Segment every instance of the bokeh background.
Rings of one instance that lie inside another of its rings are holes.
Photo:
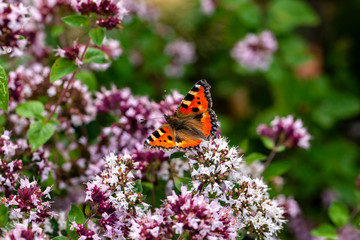
[[[279,174],[284,177],[284,186],[279,189],[273,188],[272,192],[275,196],[280,193],[295,197],[309,222],[314,225],[328,221],[327,208],[332,199],[337,199],[345,203],[351,209],[355,208],[359,201],[356,189],[356,180],[359,173],[359,157],[360,129],[359,42],[360,34],[356,26],[359,20],[360,1],[329,1],[281,0],[262,1],[240,0],[203,1],[183,0],[152,0],[147,3],[154,8],[147,9],[142,15],[123,20],[124,29],[116,35],[120,40],[124,53],[106,72],[95,73],[105,86],[115,84],[119,87],[129,86],[135,94],[147,95],[156,100],[163,99],[164,92],[175,88],[184,95],[198,79],[206,79],[212,86],[211,92],[223,135],[228,137],[231,144],[240,145],[248,138],[249,150],[269,154],[256,134],[256,127],[261,123],[268,123],[276,116],[284,116],[291,114],[302,119],[312,137],[310,150],[299,149],[278,154],[272,164]],[[235,44],[249,33],[258,34],[264,30],[271,30],[278,43],[278,49],[273,55],[272,63],[266,71],[249,71],[231,57],[230,53]],[[192,43],[193,53],[188,53],[189,49],[183,49],[182,55],[193,54],[177,73],[169,71],[168,67],[174,64],[174,58],[165,52],[166,46],[179,39]],[[206,4],[213,4],[214,9],[210,10]]]
[[[345,205],[353,225],[349,239],[359,239],[360,217],[358,213],[360,196],[360,180],[359,176],[360,162],[360,60],[360,36],[359,25],[360,0],[335,1],[291,0],[148,0],[128,1],[124,0],[130,12],[122,21],[122,30],[105,31],[108,39],[117,39],[122,47],[114,46],[116,56],[109,68],[82,70],[75,76],[89,87],[89,92],[76,90],[68,94],[72,97],[83,94],[84,99],[90,100],[103,88],[109,89],[114,85],[119,89],[129,87],[135,96],[146,96],[158,102],[164,99],[164,95],[175,89],[184,96],[197,80],[206,79],[210,85],[214,108],[221,126],[221,134],[229,139],[230,143],[244,150],[245,158],[251,153],[256,152],[267,155],[271,152],[266,148],[255,130],[262,123],[268,124],[277,116],[284,117],[290,115],[301,119],[312,137],[309,149],[291,149],[278,153],[265,173],[264,180],[269,183],[271,197],[283,195],[296,199],[301,210],[301,224],[293,222],[285,227],[279,239],[312,239],[308,231],[324,223],[331,223],[328,211],[331,202],[335,200]],[[78,43],[84,44],[88,37],[88,29],[75,28],[64,24],[60,18],[74,13],[66,0],[51,9],[43,6],[40,19],[50,17],[40,29],[46,34],[44,42],[53,49],[72,47],[76,38]],[[265,31],[272,34],[278,46],[269,54],[268,65],[262,69],[253,69],[240,63],[233,55],[234,47],[252,34],[258,36]],[[75,134],[86,131],[89,145],[95,143],[104,126],[115,120],[98,115],[96,121],[82,123],[84,128],[76,128]],[[19,58],[13,61],[9,57],[0,59],[0,64],[8,71],[12,71],[23,62],[37,60],[35,55]],[[38,54],[49,58],[40,59],[45,66],[50,66],[57,58],[52,50],[44,55],[34,44],[30,44],[31,51],[38,50]],[[44,91],[25,100],[40,100],[47,103],[48,98],[40,98],[48,91]],[[76,159],[83,149],[76,145],[77,154],[72,148],[68,157]],[[68,164],[69,176],[80,169]],[[54,189],[54,195],[66,195],[65,190]],[[86,105],[79,101],[73,104],[80,109]],[[1,128],[5,124],[4,115],[0,121]],[[18,70],[19,75],[25,72],[24,67]],[[49,180],[44,186],[49,186],[54,183]],[[56,143],[56,137],[47,143]],[[64,109],[73,107],[64,104]],[[57,144],[57,151],[63,151]],[[19,134],[26,135],[25,129]],[[69,120],[73,112],[69,111]],[[54,105],[57,98],[52,98]],[[63,158],[57,161],[62,164]],[[90,158],[87,151],[85,157]],[[74,138],[75,143],[81,142]],[[9,129],[15,126],[7,125]]]

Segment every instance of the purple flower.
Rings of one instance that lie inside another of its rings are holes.
[[[28,66],[21,65],[14,71],[9,72],[8,80],[9,96],[9,111],[14,111],[18,104],[23,102],[27,100],[33,99],[39,95],[47,95],[46,91],[48,90],[49,84],[47,80],[49,76],[50,72],[50,68],[39,63],[34,63]],[[13,124],[16,126],[19,124]]]
[[[99,225],[105,232],[104,236],[111,238],[126,236],[128,234],[131,220],[135,217],[143,215],[148,206],[142,202],[143,194],[135,192],[135,178],[134,174],[137,170],[137,164],[133,161],[129,155],[119,156],[110,153],[105,159],[105,169],[98,175],[89,182],[87,184],[86,199],[90,205],[92,211],[99,219]]]
[[[210,194],[211,196],[215,195],[218,196],[223,194],[223,188],[232,184],[231,180],[238,177],[239,172],[242,167],[242,159],[235,147],[229,148],[227,140],[224,138],[216,138],[209,141],[203,141],[200,145],[199,151],[189,152],[185,154],[186,157],[189,161],[190,167],[192,168],[191,173],[193,179],[193,189],[196,191],[201,190],[206,197]]]
[[[2,154],[7,159],[8,159],[15,155],[15,152],[18,147],[16,143],[15,145],[11,140],[10,142],[10,132],[6,130],[5,130],[3,134],[0,137],[0,158]]]
[[[135,15],[144,20],[149,21],[155,21],[159,19],[160,13],[159,9],[157,9],[156,4],[153,3],[149,1],[137,0],[122,0],[125,7],[128,11],[130,16],[131,15]]]
[[[85,228],[84,224],[78,224],[75,222],[73,222],[70,228],[70,230],[75,230],[75,231],[78,235],[79,239],[88,240],[101,240],[101,238],[93,231]]]
[[[40,240],[44,240],[48,239],[43,230],[38,224],[32,222],[32,223],[26,219],[21,223],[15,223],[14,227],[15,228],[6,233],[4,239],[7,240],[23,239],[28,240],[34,240],[32,239]]]
[[[204,13],[209,16],[213,14],[216,8],[216,4],[217,0],[200,0],[201,6],[203,13]]]
[[[45,221],[45,218],[52,216],[53,212],[49,211],[50,205],[49,201],[43,201],[42,198],[50,198],[49,192],[51,191],[51,187],[47,187],[45,191],[41,190],[36,181],[30,182],[26,179],[20,179],[20,186],[16,193],[9,196],[6,200],[6,206],[13,208],[10,212],[14,218],[23,219],[26,217],[28,218],[30,222],[41,223]]]
[[[231,188],[226,190],[224,195],[220,199],[233,209],[233,211],[237,224],[236,223],[237,228],[245,230],[247,234],[254,234],[257,239],[264,239],[268,240],[273,239],[282,228],[285,221],[283,217],[284,211],[282,207],[280,207],[276,200],[270,200],[268,192],[268,186],[260,179],[252,179],[243,175]]]
[[[1,2],[0,5],[0,23],[1,27],[0,34],[0,55],[11,53],[9,57],[22,56],[23,54],[23,49],[28,42],[24,37],[23,27],[27,23],[29,19],[28,14],[28,9],[21,3],[16,3],[12,4]]]
[[[121,28],[121,21],[128,11],[124,6],[123,1],[105,0],[71,0],[71,4],[74,9],[79,12],[83,14],[87,14],[95,13],[99,18],[95,21],[100,27],[104,27],[108,30],[115,28]]]
[[[168,44],[165,48],[165,54],[170,57],[171,57],[171,63],[165,67],[165,72],[168,76],[177,77],[181,77],[184,73],[184,65],[192,63],[195,61],[195,46],[193,43],[180,39],[178,39]]]
[[[252,71],[256,70],[260,70],[264,71],[268,69],[271,62],[273,53],[277,50],[277,43],[275,38],[270,31],[264,31],[258,35],[252,34],[247,34],[244,39],[236,43],[234,47],[231,51],[231,56],[242,65]]]
[[[194,194],[187,190],[184,185],[181,189],[181,195],[176,195],[174,191],[171,196],[168,196],[162,207],[156,210],[154,214],[149,213],[141,218],[135,219],[132,224],[130,235],[133,239],[171,239],[177,235],[188,234],[193,239],[234,239],[237,235],[235,225],[235,219],[232,215],[231,209],[222,206],[219,202],[215,200],[211,202],[202,195]]]
[[[20,160],[15,160],[8,162],[4,159],[0,160],[0,188],[1,192],[4,192],[6,196],[9,196],[11,192],[15,187],[18,179],[19,178],[19,174],[23,167],[22,161]]]
[[[285,196],[281,195],[279,195],[276,199],[280,207],[281,206],[284,210],[284,216],[288,221],[288,227],[290,231],[294,234],[295,239],[302,240],[318,240],[323,239],[319,237],[315,237],[310,234],[310,231],[312,227],[310,226],[310,222],[306,220],[297,202],[291,197],[286,198]]]
[[[294,122],[294,118],[291,114],[286,117],[277,117],[270,123],[271,127],[268,127],[264,124],[259,125],[257,129],[257,133],[262,136],[269,138],[273,140],[277,146],[296,147],[300,147],[306,149],[310,147],[309,140],[311,139],[311,135],[307,131],[303,124],[300,118],[295,121]]]

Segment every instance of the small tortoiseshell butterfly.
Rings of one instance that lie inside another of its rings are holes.
[[[210,86],[206,80],[200,80],[195,84],[187,94],[178,107],[173,116],[164,115],[165,119],[168,122],[152,133],[145,141],[144,146],[151,149],[170,150],[176,149],[182,151],[198,150],[200,143],[204,140],[209,140],[216,133],[217,127],[217,117],[214,111],[211,109],[212,105],[212,101],[210,93]]]

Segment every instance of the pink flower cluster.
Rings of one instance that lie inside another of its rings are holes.
[[[252,71],[256,70],[260,70],[264,71],[268,69],[271,62],[273,53],[277,50],[277,42],[273,34],[269,31],[262,31],[259,35],[251,34],[247,34],[244,39],[236,43],[234,47],[231,51],[231,56],[244,67]]]
[[[311,135],[307,131],[307,130],[303,125],[301,119],[294,120],[294,118],[291,114],[286,117],[276,117],[270,124],[271,126],[269,127],[264,124],[259,125],[257,129],[257,133],[262,136],[269,138],[273,140],[277,146],[296,147],[304,148],[306,149],[310,147],[309,139],[311,139]]]
[[[45,221],[45,218],[51,217],[54,213],[50,211],[50,202],[42,199],[43,197],[50,198],[51,187],[47,187],[45,191],[42,191],[40,187],[38,186],[36,181],[30,182],[26,179],[20,179],[20,185],[15,194],[11,194],[8,198],[5,199],[5,205],[11,208],[11,218],[20,220],[24,219],[28,219],[30,222],[41,223]]]
[[[128,11],[124,6],[122,1],[106,0],[71,0],[71,4],[74,9],[79,12],[83,14],[87,14],[88,15],[92,13],[96,14],[99,18],[95,21],[100,27],[104,27],[108,30],[115,28],[120,28],[121,21]]]
[[[11,4],[0,1],[0,24],[1,28],[0,33],[0,55],[6,54],[10,53],[10,57],[22,56],[23,53],[22,50],[28,42],[24,37],[23,27],[27,23],[29,19],[28,15],[29,13],[27,8],[21,3],[15,3]]]
[[[165,48],[165,54],[170,57],[171,57],[171,63],[166,66],[165,69],[165,74],[171,77],[180,77],[184,75],[184,66],[187,64],[193,63],[195,60],[195,46],[193,43],[180,39],[178,39],[168,44]]]
[[[162,207],[156,211],[153,215],[148,214],[139,219],[134,219],[130,235],[134,239],[173,239],[174,236],[187,235],[191,236],[191,239],[220,239],[235,239],[237,235],[235,225],[236,221],[232,214],[231,209],[224,207],[216,200],[210,202],[207,198],[201,195],[194,194],[183,186],[181,189],[181,194],[177,195],[174,191],[171,196],[168,196]]]
[[[48,239],[43,229],[36,223],[28,221],[30,220],[25,219],[22,223],[15,223],[14,225],[14,229],[11,230],[7,232],[6,233],[4,237],[5,240],[23,239],[30,240],[44,240]]]
[[[133,218],[143,214],[143,209],[147,209],[147,204],[142,202],[143,195],[141,193],[135,192],[135,178],[133,174],[137,171],[137,165],[139,164],[134,163],[130,156],[126,155],[121,157],[110,154],[105,158],[106,162],[106,167],[102,173],[89,182],[87,184],[86,199],[90,205],[91,211],[94,214],[90,217],[98,216],[100,226],[103,230],[105,236],[110,238],[123,237],[128,235],[130,223]],[[81,226],[76,226],[79,235]],[[86,236],[87,233],[83,232],[81,236]]]

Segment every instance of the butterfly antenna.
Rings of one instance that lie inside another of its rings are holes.
[[[139,120],[141,124],[145,124],[147,121],[152,120],[160,119],[163,117],[155,117],[153,118],[144,119],[144,118],[139,119]]]

